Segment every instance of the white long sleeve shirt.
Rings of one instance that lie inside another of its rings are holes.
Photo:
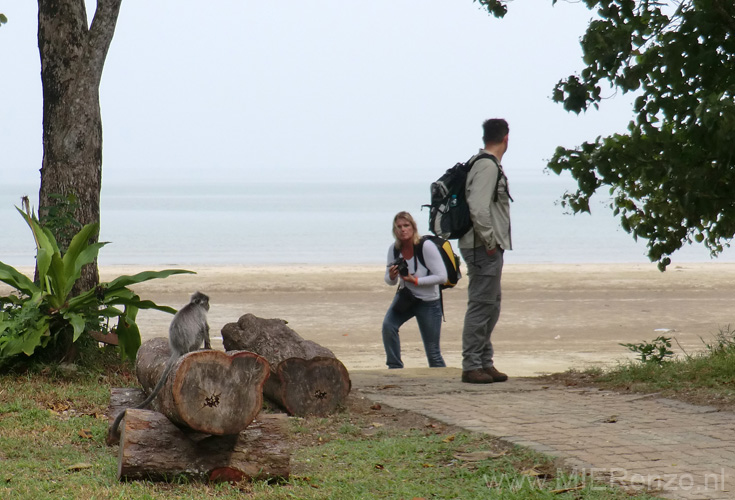
[[[385,277],[385,282],[390,285],[394,286],[400,281],[411,290],[412,293],[418,298],[425,301],[437,300],[440,298],[439,285],[447,282],[447,274],[445,266],[439,250],[433,242],[429,241],[425,241],[422,246],[423,252],[423,256],[426,266],[423,266],[415,254],[411,259],[406,259],[408,265],[409,273],[418,278],[418,285],[405,281],[399,276],[392,280],[390,279],[389,268],[386,266]],[[387,265],[395,260],[394,253],[395,244],[391,244],[388,250],[387,259]],[[398,255],[403,256],[400,251]]]

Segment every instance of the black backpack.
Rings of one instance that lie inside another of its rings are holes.
[[[467,176],[475,161],[485,158],[492,159],[497,166],[498,162],[494,155],[482,153],[464,163],[458,163],[446,171],[441,177],[431,184],[431,204],[421,206],[430,208],[429,221],[429,230],[436,235],[445,239],[458,239],[469,231],[472,227],[469,208],[466,199],[465,189]],[[498,165],[499,170],[498,180],[495,187],[494,201],[497,201],[497,192],[500,179],[503,174]]]

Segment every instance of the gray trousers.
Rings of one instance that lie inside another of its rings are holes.
[[[483,246],[472,249],[459,249],[467,266],[469,279],[468,292],[468,304],[465,317],[462,337],[463,349],[463,358],[462,367],[464,371],[486,368],[493,366],[493,349],[491,341],[491,335],[500,315],[501,297],[501,279],[503,264],[503,253],[499,248],[492,256],[488,256]]]

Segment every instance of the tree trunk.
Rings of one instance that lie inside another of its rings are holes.
[[[224,436],[204,436],[190,433],[175,426],[162,414],[148,410],[128,410],[122,430],[118,462],[118,480],[132,480],[136,479],[170,481],[183,476],[199,480],[224,481],[289,479],[290,471],[290,449],[287,431],[287,417],[282,414],[262,414],[245,430],[236,435]]]
[[[152,404],[153,408],[159,411],[175,423],[203,433],[218,435],[237,434],[248,426],[262,408],[263,386],[269,374],[268,364],[265,359],[251,352],[234,352],[228,353],[212,350],[201,350],[185,354],[175,362],[168,378]],[[140,348],[136,360],[136,373],[143,388],[148,393],[155,387],[170,356],[168,341],[162,337],[146,341]],[[114,406],[109,413],[111,420],[126,406]],[[111,435],[107,442],[113,443],[114,439]]]
[[[335,411],[337,407],[343,405],[351,389],[351,383],[347,370],[330,350],[312,341],[304,339],[286,325],[286,321],[279,319],[263,319],[247,313],[236,322],[227,324],[222,328],[223,343],[226,350],[242,350],[254,352],[264,357],[270,365],[271,373],[264,387],[265,396],[286,410],[290,415],[303,416],[310,415],[325,416]]]
[[[39,216],[47,215],[49,207],[55,205],[51,195],[76,196],[78,205],[73,217],[83,225],[100,221],[101,166],[102,162],[102,128],[99,101],[99,87],[106,55],[113,37],[121,0],[98,0],[92,26],[88,24],[84,0],[38,0],[38,35],[43,93],[43,158],[39,199]],[[96,262],[84,267],[80,279],[75,286],[75,294],[93,288],[99,280]],[[71,237],[57,232],[56,237],[60,247],[66,248]]]

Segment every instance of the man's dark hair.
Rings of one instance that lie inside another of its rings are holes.
[[[502,142],[503,138],[509,133],[509,127],[507,121],[504,119],[494,118],[486,120],[483,124],[483,140],[485,144],[496,144]]]

